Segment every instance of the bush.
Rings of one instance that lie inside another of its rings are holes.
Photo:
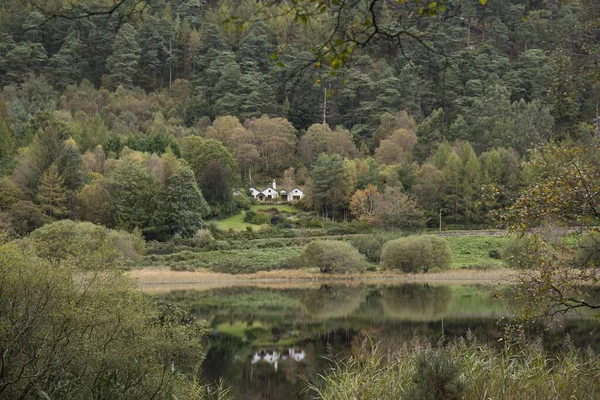
[[[496,249],[493,249],[489,251],[488,256],[493,259],[501,259],[502,257],[500,251]]]
[[[309,220],[307,227],[310,228],[323,228],[323,223],[320,219],[316,218],[313,218]]]
[[[368,261],[376,263],[380,263],[381,252],[383,245],[390,240],[397,238],[398,234],[385,234],[379,233],[374,235],[366,235],[357,237],[352,240],[352,245],[357,248],[360,253],[365,255]]]
[[[548,257],[551,253],[550,246],[539,238],[532,235],[524,235],[524,236],[516,238],[510,241],[505,247],[502,255],[508,267],[518,269],[530,269],[534,267],[537,260],[543,257]]]
[[[252,211],[253,210],[249,210],[245,212],[244,216],[243,221],[247,223],[251,223],[252,219],[256,216],[256,212]]]
[[[69,257],[85,258],[87,254],[97,252],[101,249],[106,250],[106,254],[133,263],[141,261],[144,250],[145,243],[140,233],[132,234],[121,231],[115,231],[87,222],[77,222],[69,220],[62,220],[44,226],[32,232],[30,237],[37,242],[37,247],[41,257],[63,260]]]
[[[306,246],[302,253],[302,259],[307,266],[314,266],[319,268],[322,273],[343,273],[361,270],[365,267],[365,263],[364,256],[359,253],[352,245],[346,242],[336,241],[313,241]]]
[[[270,224],[271,220],[271,215],[266,213],[264,213],[258,212],[260,213],[256,213],[250,221],[250,223],[257,225]]]
[[[413,400],[459,400],[463,398],[464,386],[460,379],[460,369],[457,363],[448,356],[438,352],[427,351],[422,353],[417,356],[415,370],[413,378],[414,387],[407,397]]]
[[[381,257],[381,262],[385,269],[399,269],[405,272],[426,272],[430,269],[435,267],[444,269],[449,267],[452,261],[452,253],[449,244],[445,239],[430,235],[420,235],[401,238],[386,243],[383,247]]]

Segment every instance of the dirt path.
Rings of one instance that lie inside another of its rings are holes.
[[[374,273],[339,275],[324,275],[319,273],[303,270],[282,270],[240,275],[225,274],[206,271],[192,271],[178,272],[165,269],[141,269],[128,272],[130,276],[137,280],[140,290],[150,292],[166,292],[174,290],[205,290],[221,288],[244,286],[254,286],[278,288],[301,287],[318,287],[325,284],[359,285],[367,283],[388,284],[411,283],[454,284],[492,284],[509,283],[516,275],[515,271],[507,269],[498,269],[485,271],[471,270],[455,270],[424,274]]]

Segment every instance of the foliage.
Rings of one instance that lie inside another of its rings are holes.
[[[60,219],[66,217],[68,213],[66,189],[63,178],[59,174],[56,165],[52,165],[46,170],[42,176],[38,192],[37,199],[41,208],[50,219]]]
[[[399,235],[395,234],[378,233],[371,235],[360,236],[352,240],[352,245],[357,248],[360,253],[365,255],[368,261],[375,263],[379,263],[380,261],[381,251],[384,244],[388,241],[396,238]]]
[[[164,227],[170,235],[192,236],[203,226],[203,218],[210,214],[210,210],[208,205],[196,183],[194,175],[191,169],[187,166],[183,166],[168,178],[162,194],[162,202],[164,205],[162,209]]]
[[[380,225],[386,228],[413,230],[425,227],[425,218],[423,210],[419,207],[413,199],[404,193],[399,188],[391,187],[387,187],[383,195],[379,200],[375,210],[375,221]]]
[[[112,172],[111,177],[115,185],[115,189],[114,200],[115,204],[117,227],[130,231],[135,228],[146,230],[154,226],[154,221],[157,209],[156,204],[158,200],[158,186],[148,171],[141,165],[134,161],[122,161],[122,163]]]
[[[358,271],[362,270],[365,264],[364,257],[351,244],[344,242],[326,240],[324,241],[313,241],[306,246],[302,253],[302,260],[305,265],[309,267],[318,267],[322,273],[344,273]]]
[[[598,143],[585,147],[568,143],[542,147],[532,155],[531,160],[526,166],[528,185],[521,192],[518,199],[505,216],[513,231],[526,238],[524,243],[516,243],[515,247],[521,246],[520,254],[508,254],[515,257],[518,263],[531,269],[520,275],[519,296],[524,302],[522,316],[526,318],[537,318],[572,309],[594,307],[595,302],[583,293],[578,285],[598,283],[599,275],[595,263],[585,261],[595,259],[596,248],[590,245],[590,234],[593,241],[600,212],[600,204],[598,199],[600,170],[598,161],[600,154]],[[575,243],[560,239],[566,232],[559,226],[569,224],[580,225],[580,230],[587,234],[574,237]],[[585,254],[585,260],[577,255]]]
[[[375,215],[377,207],[380,207],[380,202],[382,201],[382,197],[376,186],[370,185],[363,190],[357,190],[350,199],[349,210],[359,221],[364,221],[371,222],[375,219]]]
[[[441,238],[431,235],[422,235],[420,236],[410,236],[390,241],[383,246],[381,257],[382,266],[387,269],[399,269],[405,272],[426,272],[432,268],[438,268],[443,269],[449,267],[452,261],[452,252],[447,241]]]
[[[3,278],[0,282],[0,327],[3,352],[2,359],[2,395],[8,398],[40,396],[81,399],[100,395],[118,398],[142,399],[151,397],[168,399],[193,390],[182,374],[194,374],[203,357],[204,331],[202,326],[177,309],[160,309],[150,298],[133,290],[131,282],[118,270],[119,263],[107,262],[106,249],[98,248],[80,258],[47,259],[38,256],[35,240],[8,243],[0,247],[0,268]],[[79,267],[83,261],[87,270],[96,272],[83,275]]]
[[[126,262],[131,264],[141,261],[144,252],[145,244],[144,239],[139,234],[112,230],[87,222],[76,222],[68,220],[63,220],[46,225],[33,231],[30,236],[36,243],[36,251],[40,257],[51,260],[62,261],[72,258],[84,260],[87,254],[102,253],[106,258],[107,265],[116,261]],[[92,267],[83,262],[79,268],[86,269]]]
[[[532,235],[523,235],[525,236],[515,238],[509,241],[504,248],[502,254],[502,255],[508,267],[523,270],[528,270],[533,269],[541,258],[546,258],[550,256],[552,252],[551,248],[545,243],[539,240],[539,237]]]
[[[8,211],[10,218],[12,228],[18,236],[24,236],[47,223],[49,219],[45,213],[37,206],[33,202],[21,200],[11,206]]]

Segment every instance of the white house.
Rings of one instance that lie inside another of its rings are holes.
[[[255,199],[260,201],[280,199],[283,201],[296,201],[301,199],[304,197],[304,193],[301,189],[297,187],[290,191],[285,189],[277,190],[277,185],[275,180],[273,180],[272,187],[268,187],[261,191],[253,187],[249,189],[251,194]],[[236,191],[240,191],[236,189]],[[235,196],[235,190],[234,193]]]

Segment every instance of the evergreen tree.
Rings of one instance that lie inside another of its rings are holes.
[[[80,83],[83,75],[83,68],[84,66],[82,56],[82,46],[76,32],[72,32],[67,36],[58,53],[53,56],[50,61],[55,77],[55,85],[59,88],[63,89],[70,85],[76,85]]]
[[[443,109],[437,109],[430,114],[417,128],[417,142],[414,149],[414,155],[415,159],[422,162],[426,160],[433,154],[436,144],[442,142],[446,135],[445,114]]]
[[[121,26],[118,33],[115,37],[112,47],[113,51],[111,55],[107,60],[107,73],[104,79],[104,85],[113,90],[120,86],[127,88],[132,88],[134,79],[137,72],[138,62],[140,57],[141,49],[137,41],[135,28],[127,22]]]
[[[177,9],[177,14],[183,21],[188,21],[192,29],[199,29],[202,23],[202,19],[204,12],[205,4],[205,0],[186,0],[181,3]]]
[[[346,181],[345,181],[343,160],[338,154],[333,155],[321,154],[317,159],[311,173],[311,187],[310,191],[315,208],[320,211],[325,218],[329,218],[331,210],[335,215],[335,211],[343,208],[347,201]]]
[[[46,170],[42,176],[38,190],[37,199],[40,205],[41,210],[49,217],[55,219],[60,219],[64,218],[68,215],[67,200],[67,194],[63,179],[59,174],[57,166],[53,164]]]
[[[65,144],[64,149],[57,162],[57,166],[60,174],[68,191],[74,192],[80,189],[85,184],[85,170],[82,156],[77,147],[76,143],[72,140],[68,140]]]
[[[171,235],[178,234],[185,236],[193,236],[203,225],[203,217],[209,215],[210,209],[200,190],[197,185],[193,171],[187,166],[181,166],[168,180],[164,188],[162,201],[163,207],[162,212],[164,216],[164,229]]]

